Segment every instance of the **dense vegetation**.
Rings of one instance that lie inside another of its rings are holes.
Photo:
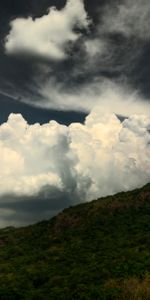
[[[98,300],[150,300],[150,183],[143,188],[130,192],[118,194],[114,196],[110,196],[99,200],[69,208],[49,221],[45,221],[32,226],[17,229],[13,228],[7,228],[0,231],[0,299],[3,300],[39,300],[74,300],[72,299],[83,300],[91,299]]]

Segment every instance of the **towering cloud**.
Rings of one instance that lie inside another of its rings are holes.
[[[65,50],[70,42],[73,43],[79,38],[81,34],[74,30],[76,29],[87,28],[89,23],[86,13],[84,9],[84,5],[82,0],[68,0],[65,7],[60,11],[53,7],[49,9],[48,14],[34,20],[30,17],[26,19],[24,18],[20,18],[16,19],[11,22],[11,29],[9,34],[6,38],[5,48],[8,54],[17,54],[22,53],[26,55],[34,55],[48,59],[60,60],[65,58],[66,54]]]
[[[50,211],[57,210],[65,206],[79,202],[89,201],[95,198],[118,192],[132,189],[141,186],[150,181],[150,137],[148,131],[150,127],[150,118],[143,115],[134,115],[125,120],[121,123],[119,119],[113,114],[102,115],[98,107],[92,111],[86,119],[85,124],[74,123],[67,127],[51,121],[47,124],[42,125],[37,124],[33,125],[28,125],[21,115],[10,115],[7,123],[0,126],[0,163],[1,167],[0,176],[0,207],[3,208],[3,219],[5,219],[4,210],[11,220],[10,215],[15,213],[19,203],[23,202],[21,214],[23,223],[25,217],[23,210],[24,205],[28,206],[29,214],[31,209],[30,201],[36,205],[36,200],[39,207],[44,206],[43,212],[41,218],[47,215],[47,206],[50,216]]]
[[[26,223],[45,218],[55,213],[64,207],[80,202],[89,201],[95,198],[118,192],[136,188],[150,181],[150,139],[149,135],[150,123],[149,117],[150,107],[147,94],[143,93],[143,87],[149,87],[148,77],[149,71],[149,41],[150,9],[149,0],[141,0],[101,1],[102,5],[97,2],[97,18],[91,22],[87,16],[91,14],[85,10],[84,1],[88,11],[87,1],[79,0],[68,0],[63,8],[59,10],[53,7],[49,8],[47,14],[37,18],[17,18],[11,21],[10,30],[5,39],[5,54],[1,60],[7,60],[8,72],[5,80],[5,65],[2,69],[1,84],[4,95],[12,94],[14,99],[39,108],[82,112],[89,113],[84,124],[74,123],[67,127],[52,121],[43,125],[38,124],[30,125],[19,115],[11,114],[7,122],[0,126],[0,193],[1,225]],[[127,118],[122,122],[115,115],[122,115]]]

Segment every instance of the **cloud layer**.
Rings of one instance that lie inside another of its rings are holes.
[[[51,109],[81,111],[88,113],[96,106],[98,105],[101,110],[101,113],[112,113],[127,116],[131,114],[141,114],[150,115],[150,102],[142,98],[139,93],[128,86],[115,83],[102,77],[101,79],[98,79],[93,82],[92,81],[80,87],[73,87],[69,90],[65,91],[62,84],[58,84],[55,80],[49,81],[45,84],[39,85],[39,89],[41,93],[43,101],[35,102],[37,106]],[[30,103],[34,105],[34,101],[30,100]]]
[[[150,25],[150,7],[149,0],[124,0],[118,2],[117,6],[115,0],[113,5],[111,7],[106,5],[102,19],[102,30],[106,32],[116,33],[120,33],[127,37],[137,37],[141,39],[142,40],[149,39],[150,37],[150,33],[149,29]]]
[[[6,38],[5,47],[6,53],[11,54],[15,54],[34,55],[48,59],[60,60],[66,58],[66,52],[68,43],[74,43],[79,38],[81,34],[73,29],[80,29],[87,28],[89,23],[86,13],[84,9],[84,5],[82,0],[68,0],[65,7],[60,11],[54,7],[50,8],[48,14],[34,20],[30,17],[26,19],[24,18],[18,18],[12,21],[10,25],[11,29],[9,34]]]
[[[50,7],[48,13],[39,18],[15,18],[10,24],[10,31],[5,40],[5,49],[10,62],[15,59],[15,66],[10,64],[9,68],[12,84],[7,85],[5,89],[10,91],[10,95],[14,95],[17,101],[22,101],[32,106],[55,110],[89,112],[94,106],[98,104],[106,108],[107,113],[108,106],[112,108],[111,112],[124,114],[141,112],[145,114],[150,109],[148,103],[141,96],[142,103],[135,104],[127,102],[125,94],[129,94],[129,86],[134,90],[138,90],[142,92],[149,90],[149,40],[150,6],[148,0],[129,0],[113,1],[98,3],[93,7],[99,16],[96,22],[93,16],[88,9],[87,1],[79,0],[68,0],[64,8],[60,9]],[[104,104],[103,89],[111,89],[111,85],[116,83],[120,85],[124,86],[124,95],[120,97],[119,104],[114,95],[114,87],[111,97]],[[114,82],[109,85],[110,81]],[[144,97],[148,97],[146,93]]]
[[[120,191],[125,191],[139,187],[150,181],[150,137],[148,131],[150,128],[150,118],[143,115],[134,115],[125,120],[121,123],[119,119],[113,114],[104,115],[97,106],[88,116],[84,124],[75,123],[68,126],[61,125],[54,121],[51,121],[47,124],[42,125],[36,124],[32,125],[28,125],[21,115],[11,114],[7,123],[0,125],[0,163],[1,167],[0,176],[0,207],[2,208],[1,225],[17,224],[17,216],[23,220],[18,220],[19,225],[29,221],[33,221],[50,216],[64,207],[80,202],[90,201],[99,197],[116,193]],[[40,212],[36,209],[36,202],[38,207],[41,207]]]

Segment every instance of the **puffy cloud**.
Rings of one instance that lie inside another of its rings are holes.
[[[0,163],[1,167],[0,174],[0,206],[4,214],[2,218],[2,225],[19,224],[30,223],[54,214],[64,207],[80,202],[90,201],[99,197],[116,193],[120,191],[125,191],[139,187],[150,181],[150,136],[148,130],[150,127],[150,118],[143,115],[133,115],[121,122],[114,114],[103,114],[100,107],[96,107],[87,117],[84,124],[75,123],[68,126],[61,125],[54,121],[51,121],[47,124],[42,125],[36,124],[32,125],[28,125],[21,115],[11,114],[7,122],[0,126]]]
[[[83,0],[68,0],[65,7],[59,11],[54,7],[50,8],[48,14],[34,20],[30,17],[26,19],[24,18],[18,18],[14,20],[10,23],[11,27],[10,32],[6,38],[5,44],[6,52],[9,54],[16,54],[20,53],[34,55],[45,58],[49,59],[53,59],[60,60],[66,58],[65,48],[69,42],[75,42],[79,38],[81,34],[73,29],[78,28],[87,28],[89,23],[86,12],[84,8]]]

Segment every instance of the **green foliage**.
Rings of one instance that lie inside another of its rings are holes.
[[[9,228],[0,230],[0,299],[3,300],[68,300],[88,300],[92,299],[97,300],[150,300],[150,188],[149,184],[141,189],[108,197],[67,209],[49,221],[44,221],[35,225],[24,228]]]

